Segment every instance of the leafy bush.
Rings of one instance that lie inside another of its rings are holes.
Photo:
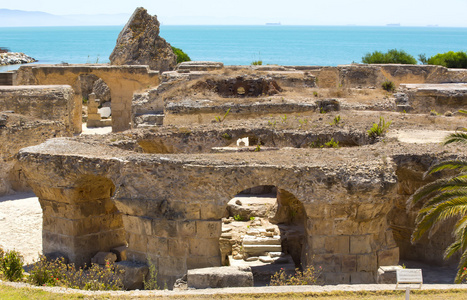
[[[427,64],[432,65],[440,65],[449,68],[467,68],[467,53],[463,51],[456,52],[450,51],[449,52],[438,54],[429,58],[426,60]]]
[[[372,53],[368,53],[362,57],[362,62],[366,64],[417,64],[416,59],[411,55],[402,50],[392,49],[385,53],[379,51],[375,51]]]
[[[393,82],[391,81],[386,80],[386,81],[382,83],[382,88],[387,91],[390,92],[394,92],[395,90],[395,86]]]
[[[120,271],[117,270],[114,265],[108,262],[103,268],[96,264],[91,264],[90,268],[77,268],[72,264],[65,264],[64,259],[48,260],[45,256],[41,256],[40,261],[36,263],[30,273],[29,280],[32,284],[43,286],[62,286],[70,288],[89,290],[123,290],[123,285]]]
[[[177,64],[183,62],[187,61],[191,61],[191,59],[184,51],[179,48],[173,47],[172,45],[172,49],[174,53],[177,57]]]
[[[243,221],[244,220],[242,216],[240,215],[236,215],[233,217],[235,221]]]
[[[254,61],[250,64],[253,65],[262,65],[263,64],[262,60],[257,60],[255,61]]]
[[[144,276],[143,281],[144,289],[147,290],[157,290],[160,288],[157,281],[157,274],[158,274],[154,263],[151,259],[147,259],[149,268],[148,277]]]
[[[0,248],[0,277],[4,277],[9,281],[20,281],[23,277],[23,258],[18,252],[14,251],[9,251],[5,252]]]
[[[314,266],[309,266],[303,271],[301,271],[297,268],[294,275],[288,275],[283,268],[278,272],[277,272],[271,277],[270,286],[296,285],[312,285],[317,284],[318,280],[321,276],[322,270],[321,266],[316,269]]]
[[[373,123],[373,125],[371,129],[367,131],[370,138],[375,138],[384,135],[387,131],[392,122],[391,121],[387,122],[386,123],[383,117],[380,117],[379,123]]]

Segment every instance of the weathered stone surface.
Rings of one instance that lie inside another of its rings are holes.
[[[200,289],[205,288],[213,288],[236,287],[253,287],[253,274],[249,271],[240,270],[239,268],[235,267],[221,267],[219,268],[212,268],[194,269],[188,271],[187,281],[188,287]]]
[[[143,281],[145,277],[148,274],[149,270],[148,266],[145,264],[137,263],[129,261],[123,261],[115,263],[116,268],[123,271],[123,283],[125,290],[143,289]]]
[[[169,43],[159,36],[159,28],[160,24],[156,16],[150,16],[144,8],[138,7],[135,11],[119,35],[116,46],[109,58],[112,65],[148,65],[152,70],[166,71],[174,69],[176,62],[176,56],[173,52]]]
[[[224,64],[221,62],[197,61],[189,61],[187,62],[183,62],[179,64],[178,63],[177,70],[182,71],[209,71],[221,69],[224,67]]]
[[[108,261],[108,263],[113,263],[117,261],[117,256],[115,253],[111,252],[98,252],[91,260],[91,262],[97,264],[101,265],[105,265]]]
[[[100,100],[101,105],[105,102],[111,101],[111,94],[110,89],[106,83],[100,78],[94,82],[92,87],[92,91],[96,96],[96,98]]]
[[[73,89],[74,93],[74,102],[75,108],[73,116],[73,127],[74,133],[80,133],[82,130],[82,100],[83,96],[79,82],[79,76],[90,74],[102,79],[108,85],[111,94],[112,128],[114,132],[122,131],[131,128],[131,105],[134,92],[150,86],[157,86],[159,83],[159,73],[150,71],[147,66],[120,66],[98,65],[89,66],[87,65],[71,65],[67,66],[49,65],[35,65],[31,66],[22,66],[17,72],[17,85],[33,85],[57,83],[70,85]]]
[[[37,60],[23,53],[17,52],[8,52],[6,53],[0,53],[0,65],[5,65],[22,64],[36,62]]]
[[[128,247],[126,246],[122,246],[118,247],[111,249],[111,252],[115,254],[117,257],[117,261],[123,261],[127,260],[127,253]]]

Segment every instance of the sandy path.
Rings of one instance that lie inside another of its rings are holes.
[[[42,252],[42,211],[37,197],[32,193],[24,193],[13,195],[0,197],[0,246],[5,250],[15,250],[21,253],[24,257],[26,263],[30,263],[35,260],[37,261],[40,253]]]

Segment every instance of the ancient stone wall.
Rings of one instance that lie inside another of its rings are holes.
[[[397,188],[397,194],[395,197],[395,204],[389,215],[389,222],[394,233],[394,237],[400,250],[400,255],[403,259],[423,261],[438,265],[453,264],[457,263],[459,258],[457,254],[445,262],[443,258],[445,249],[453,242],[452,231],[456,219],[443,224],[431,237],[425,235],[415,244],[411,244],[411,236],[415,226],[415,219],[419,210],[422,205],[418,205],[407,211],[407,202],[410,196],[419,188],[437,179],[441,178],[444,174],[439,173],[425,177],[425,173],[431,165],[438,161],[439,157],[428,155],[401,155],[395,157],[397,168],[396,174],[398,179]],[[454,159],[457,157],[450,157]]]
[[[397,86],[402,83],[436,83],[459,82],[465,82],[467,78],[467,70],[459,70],[449,69],[440,66],[422,65],[358,65],[347,65],[335,67],[326,67],[316,70],[310,70],[309,72],[317,77],[317,85],[321,88],[335,88],[342,87],[346,88],[369,87],[375,87],[379,88],[384,81],[392,81]]]
[[[391,192],[394,182],[391,168],[387,169],[379,159],[363,173],[353,172],[347,165],[337,164],[332,170],[314,166],[286,167],[270,162],[264,165],[251,165],[210,159],[206,161],[182,161],[173,156],[166,157],[129,154],[116,149],[86,145],[55,138],[41,146],[22,149],[20,159],[34,191],[39,198],[44,209],[44,253],[60,251],[76,263],[88,262],[97,251],[108,251],[119,244],[128,242],[128,258],[144,263],[148,257],[154,261],[162,278],[172,285],[175,279],[184,275],[188,269],[221,265],[219,241],[221,233],[221,221],[229,200],[244,189],[264,185],[274,185],[292,195],[302,204],[306,214],[302,261],[304,265],[311,263],[323,265],[327,283],[375,282],[377,266],[398,263],[398,251],[387,223],[387,215],[393,203]],[[107,153],[99,158],[93,157],[92,153]],[[54,153],[53,159],[43,159],[50,153]]]
[[[81,110],[82,104],[81,83],[78,76],[86,74],[94,75],[103,80],[110,89],[111,96],[112,122],[112,131],[122,131],[131,128],[131,104],[133,93],[159,84],[159,72],[150,71],[147,66],[114,66],[100,65],[96,66],[80,65],[59,66],[45,65],[35,65],[33,66],[22,66],[17,73],[17,85],[65,84],[69,85],[73,88],[74,96],[75,109],[72,122],[75,133],[80,133],[82,129],[82,121]]]
[[[71,134],[73,131],[73,116],[78,108],[74,105],[73,96],[73,90],[68,86],[0,86],[0,111],[14,111],[14,113],[23,115],[29,117],[45,120],[57,121],[62,122],[66,129]]]
[[[62,136],[66,136],[67,132],[63,123],[56,121],[51,121],[37,120],[19,115],[8,113],[0,113],[0,117],[3,121],[0,125],[0,196],[11,193],[15,191],[29,191],[30,189],[26,182],[22,170],[15,157],[19,149],[33,145],[37,145],[49,138]]]

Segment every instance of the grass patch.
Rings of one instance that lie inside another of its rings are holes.
[[[25,288],[16,288],[0,284],[0,291],[1,299],[12,300],[23,299],[46,300],[50,299],[54,300],[65,299],[200,299],[212,300],[213,298],[217,299],[277,299],[281,300],[300,299],[307,299],[311,298],[318,299],[341,300],[347,299],[352,300],[377,300],[381,299],[386,300],[399,300],[404,298],[405,291],[401,290],[395,291],[391,290],[385,291],[368,291],[348,292],[342,291],[318,293],[314,292],[298,293],[268,294],[251,293],[237,294],[217,294],[213,297],[213,295],[187,295],[171,296],[166,294],[162,295],[157,295],[153,294],[146,296],[137,296],[133,294],[123,295],[119,296],[107,294],[92,295],[92,296],[75,293],[68,294],[47,292],[41,289]],[[436,300],[448,299],[457,300],[465,299],[467,294],[467,290],[454,289],[448,290],[434,290],[412,291],[410,298],[415,300],[419,299]]]

